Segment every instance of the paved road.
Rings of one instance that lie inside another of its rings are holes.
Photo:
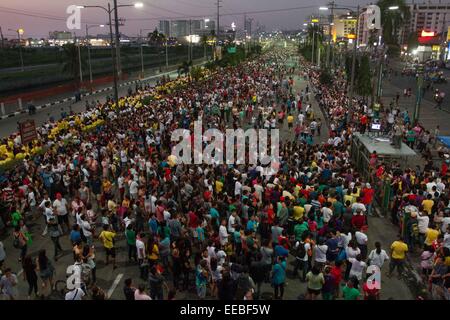
[[[111,265],[105,265],[105,256],[102,249],[98,249],[96,256],[98,285],[109,293],[111,299],[123,299],[122,287],[124,279],[132,278],[136,284],[140,283],[138,266],[127,261],[126,244],[122,234],[117,241],[117,269],[113,270]],[[381,218],[370,218],[369,223],[369,249],[373,249],[375,241],[381,241],[384,247],[388,246],[395,238],[396,232],[389,222]],[[385,266],[382,271],[382,286],[381,295],[382,299],[412,299],[411,293],[404,282],[394,278],[387,280]],[[43,229],[43,219],[29,225],[34,237],[29,253],[35,256],[40,249],[46,249],[50,257],[53,255],[52,251],[53,245],[49,238],[40,236]],[[296,299],[306,292],[306,285],[292,276],[293,260],[291,256],[288,262],[287,280],[284,299]],[[55,279],[64,280],[66,267],[73,263],[72,249],[67,237],[62,237],[61,242],[65,254],[57,261]],[[13,248],[11,238],[9,235],[4,241],[8,256],[6,265],[11,267],[22,277],[20,265],[18,261],[19,251]],[[176,299],[196,299],[195,290],[179,293]],[[294,134],[287,128],[286,122],[281,129],[281,138],[290,140]],[[26,298],[27,283],[20,278],[18,287],[21,293],[21,298]],[[315,137],[315,142],[321,143],[327,139],[328,131],[324,124],[321,137]],[[306,82],[296,76],[295,90],[303,90],[306,86]],[[315,115],[324,118],[314,100],[312,104]],[[274,291],[269,284],[263,284],[262,293],[271,293]],[[95,239],[96,248],[101,248],[100,243]],[[81,108],[78,104],[73,108]],[[45,115],[41,115],[42,119],[45,120]]]

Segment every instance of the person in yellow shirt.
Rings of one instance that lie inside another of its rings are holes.
[[[293,127],[294,117],[291,115],[293,114],[289,114],[287,118],[288,123],[288,127],[291,128]]]
[[[399,235],[397,240],[392,243],[391,248],[391,261],[390,261],[388,277],[391,277],[394,270],[397,266],[398,276],[400,278],[403,271],[405,258],[406,258],[406,252],[408,252],[408,248],[407,244],[403,241],[403,239],[401,235]]]
[[[426,230],[425,234],[426,238],[424,242],[426,246],[432,246],[433,242],[438,238],[440,232],[436,228],[435,226],[431,226]]]
[[[221,193],[223,189],[223,185],[224,185],[222,181],[221,180],[217,180],[216,179],[215,184],[216,193],[219,194]]]
[[[114,244],[114,239],[116,235],[116,233],[112,231],[112,229],[111,225],[107,225],[104,230],[100,233],[99,238],[102,242],[106,252],[106,265],[110,264],[109,263],[109,257],[111,256],[112,261],[113,265],[113,270],[117,268],[116,264],[116,260],[115,258],[116,256]]]
[[[424,211],[427,212],[428,215],[431,215],[433,206],[434,206],[434,201],[432,200],[432,196],[433,195],[429,194],[427,195],[427,199],[422,201],[422,206]]]
[[[293,207],[293,216],[294,220],[298,220],[302,219],[304,214],[305,210],[303,207],[298,204]]]

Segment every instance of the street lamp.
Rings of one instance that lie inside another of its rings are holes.
[[[326,7],[319,7],[319,10],[324,11],[326,11],[330,8]]]
[[[88,58],[89,70],[90,82],[92,85],[93,81],[92,71],[91,58],[90,45],[88,30],[95,27],[99,27],[102,28],[106,26],[102,24],[98,25],[90,25],[86,24],[86,39],[87,43],[86,43],[88,51]]]
[[[144,66],[143,49],[143,37],[142,32],[144,31],[153,30],[149,28],[145,28],[147,29],[140,29],[139,33],[140,45],[140,49],[141,63],[141,67],[142,79],[144,76]]]
[[[21,70],[23,73],[24,69],[24,66],[22,50],[21,35],[25,34],[24,33],[24,29],[20,28],[16,29],[18,30],[10,29],[7,30],[9,31],[13,31],[17,33],[18,37],[19,54],[21,65]]]
[[[131,7],[140,8],[144,5],[141,3],[137,3],[130,5],[117,5],[117,0],[114,0],[114,6],[112,9],[109,1],[107,7],[95,5],[96,6],[88,5],[79,5],[76,7],[80,9],[91,8],[98,8],[104,10],[108,15],[109,21],[110,35],[110,39],[111,53],[113,64],[113,69],[114,91],[114,98],[117,105],[119,100],[118,95],[118,76],[117,71],[119,67],[119,52],[120,48],[118,30],[118,16],[117,9],[120,7]],[[116,59],[114,59],[114,52],[112,24],[112,19],[111,15],[114,10],[115,16],[116,42]]]
[[[391,6],[387,8],[390,10],[398,10],[399,8],[399,6]]]

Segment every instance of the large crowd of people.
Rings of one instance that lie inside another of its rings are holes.
[[[165,80],[155,88],[138,86],[116,105],[110,100],[78,115],[72,115],[60,121],[52,121],[39,128],[39,141],[24,147],[18,136],[8,141],[5,153],[24,153],[24,159],[6,174],[2,185],[3,223],[8,226],[13,248],[6,248],[0,241],[1,291],[6,298],[17,299],[17,270],[11,270],[10,252],[17,249],[25,280],[29,283],[28,297],[41,294],[53,286],[55,269],[63,253],[59,238],[68,237],[73,246],[73,266],[81,275],[81,286],[68,290],[65,299],[72,300],[108,298],[104,290],[97,285],[96,260],[102,260],[115,271],[117,256],[124,257],[139,271],[140,279],[125,276],[123,298],[129,300],[151,300],[174,299],[182,290],[201,299],[240,300],[259,299],[283,299],[288,272],[295,276],[289,285],[294,286],[296,281],[306,283],[307,291],[297,293],[307,299],[380,299],[381,289],[372,280],[372,271],[389,262],[389,277],[397,269],[399,278],[403,275],[407,253],[419,247],[422,251],[423,274],[435,299],[449,299],[450,245],[447,166],[436,169],[431,161],[423,170],[405,170],[378,162],[375,155],[371,164],[378,179],[391,175],[393,198],[392,216],[395,223],[401,223],[403,214],[408,214],[407,231],[391,244],[378,238],[374,248],[370,248],[368,236],[369,217],[375,214],[374,199],[377,186],[360,175],[351,163],[349,149],[353,131],[363,132],[373,114],[380,114],[393,126],[408,124],[407,118],[394,110],[370,110],[363,101],[355,98],[350,108],[343,80],[335,80],[333,86],[321,86],[318,72],[302,59],[294,61],[296,66],[287,65],[297,55],[289,50],[274,50],[234,67],[227,67],[205,75],[201,81]],[[196,119],[202,119],[204,130],[211,128],[279,128],[288,131],[281,139],[279,172],[270,176],[261,175],[262,165],[184,165],[172,160],[171,132],[177,128],[191,129]],[[29,255],[34,237],[45,236],[52,240],[53,252],[40,250],[37,257]],[[311,104],[316,97],[326,117],[328,124],[323,124]],[[314,143],[325,125],[329,126],[330,138],[323,144]],[[304,89],[296,89],[296,76],[310,81]],[[272,296],[265,296],[261,286],[269,282],[273,288]],[[42,230],[32,232],[29,227],[33,223],[43,224]],[[414,143],[423,142],[425,133],[414,131],[418,136]],[[119,239],[125,239],[126,249],[117,245]]]

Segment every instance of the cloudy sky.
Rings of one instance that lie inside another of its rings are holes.
[[[14,32],[7,29],[23,28],[25,32],[24,37],[47,37],[49,31],[60,30],[67,30],[65,19],[69,16],[66,12],[67,7],[74,4],[95,5],[107,6],[108,0],[34,0],[28,1],[6,0],[0,0],[0,23],[5,37],[11,37],[15,36]],[[230,25],[234,21],[238,28],[243,26],[244,13],[248,12],[247,16],[254,19],[253,25],[254,29],[257,22],[266,26],[266,30],[281,29],[292,29],[297,28],[303,24],[305,18],[312,13],[317,12],[319,6],[326,5],[327,0],[223,0],[221,11],[221,25]],[[126,19],[125,24],[120,31],[131,36],[138,34],[139,29],[153,29],[161,18],[210,18],[216,20],[216,0],[141,0],[144,4],[144,8],[140,9],[130,8],[119,8],[119,17]],[[84,35],[85,24],[106,24],[107,16],[105,12],[99,9],[83,9],[82,14],[82,29],[77,31],[77,35]],[[343,0],[335,2],[340,6],[355,6],[359,3],[366,4],[367,0]],[[107,33],[107,31],[90,29],[90,34]],[[119,0],[118,4],[132,4],[134,0]],[[259,14],[255,11],[268,11]]]

